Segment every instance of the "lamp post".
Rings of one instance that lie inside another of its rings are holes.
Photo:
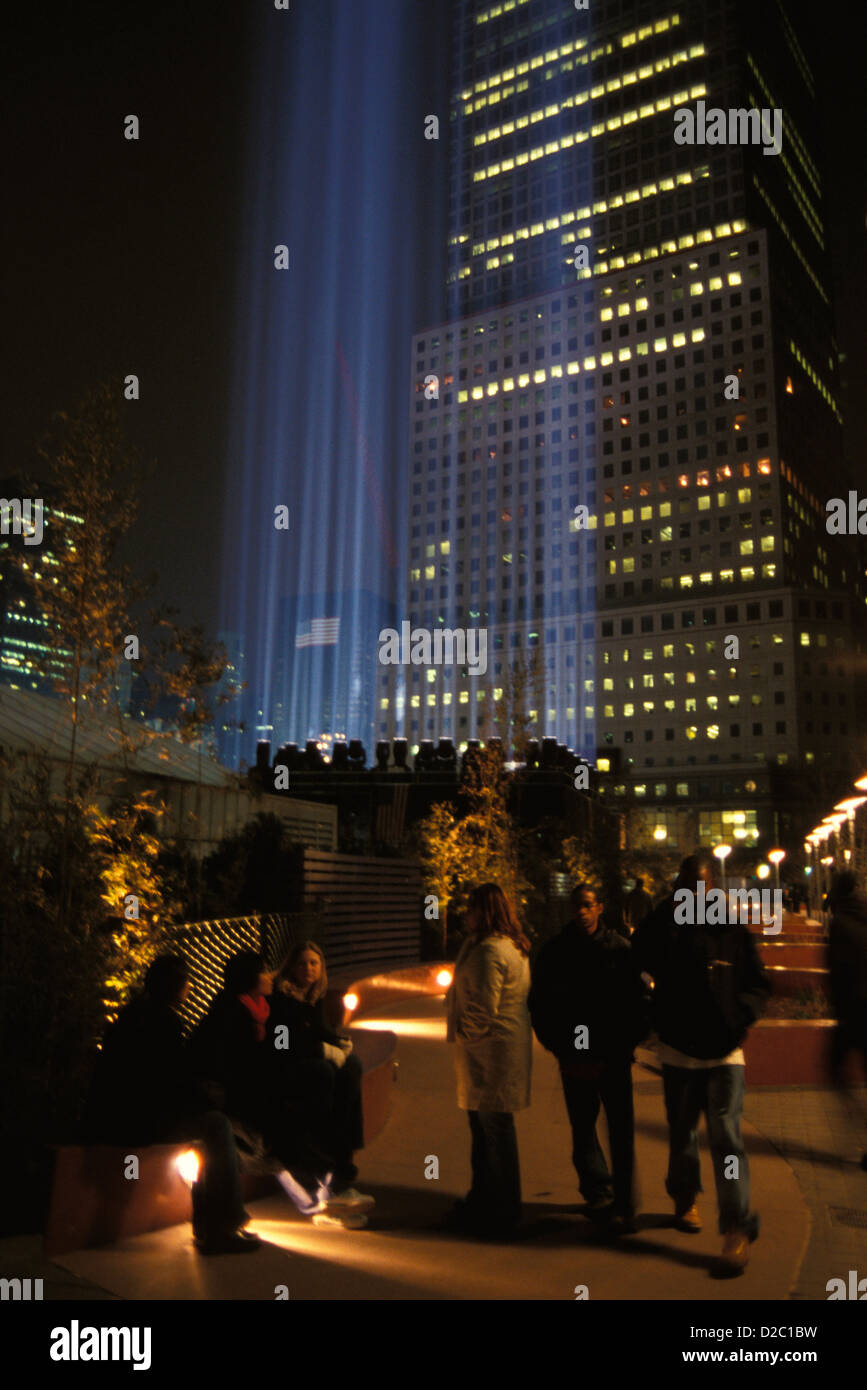
[[[836,867],[841,845],[840,826],[846,821],[847,817],[844,812],[838,812],[829,815],[824,818],[822,824],[828,828],[829,836],[835,836],[836,838],[833,848],[833,861]]]
[[[780,891],[780,864],[786,856],[786,852],[778,848],[769,851],[767,858],[774,865],[775,875],[775,890]]]
[[[853,861],[853,867],[857,868],[856,843],[856,814],[859,807],[867,802],[867,796],[848,797],[835,806],[834,811],[846,813],[849,825],[849,851],[847,862]]]
[[[725,871],[725,862],[728,856],[731,852],[731,846],[726,844],[720,844],[714,847],[713,852],[714,856],[720,861],[720,873],[723,879],[723,884],[724,892],[727,892],[727,883]]]

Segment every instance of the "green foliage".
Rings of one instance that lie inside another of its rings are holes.
[[[613,911],[619,910],[622,892],[623,874],[620,846],[620,826],[618,818],[597,805],[592,805],[586,823],[578,833],[565,839],[562,848],[563,859],[567,871],[575,883],[586,882],[601,894],[606,906]]]
[[[456,810],[448,802],[437,803],[418,828],[419,853],[426,893],[437,894],[441,922],[450,905],[463,909],[471,889],[485,882],[496,882],[511,900],[523,922],[532,888],[522,868],[522,835],[508,811],[508,780],[499,753],[490,749],[480,749],[475,760],[467,768],[462,789],[462,805]]]

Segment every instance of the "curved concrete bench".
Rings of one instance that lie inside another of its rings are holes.
[[[142,1146],[58,1146],[44,1241],[45,1255],[93,1247],[191,1220],[191,1188],[178,1172],[176,1160],[192,1147],[191,1143]],[[362,1065],[362,1104],[365,1145],[370,1142],[387,1123],[395,1071],[394,1058],[396,1039],[394,1033],[352,1028],[353,1047]],[[271,1192],[275,1179],[242,1173],[243,1197],[248,1200]],[[128,1155],[134,1154],[139,1158],[139,1175],[136,1180],[123,1177]]]
[[[805,1085],[826,1087],[830,1085],[830,1047],[834,1020],[800,1020],[766,1019],[760,1021],[750,1029],[744,1045],[747,1084],[772,1086]],[[843,1079],[849,1085],[867,1085],[867,1073],[860,1058],[850,1052]]]

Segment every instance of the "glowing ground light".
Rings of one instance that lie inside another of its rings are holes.
[[[349,992],[343,996],[343,1003],[344,1007],[347,1011],[352,1012],[356,1010],[360,1002],[357,994]]]
[[[191,1186],[198,1181],[199,1167],[199,1157],[196,1151],[190,1149],[179,1155],[175,1161],[175,1167],[182,1179]]]
[[[452,985],[452,972],[446,969],[441,969],[436,976],[436,982],[439,987],[447,989]]]

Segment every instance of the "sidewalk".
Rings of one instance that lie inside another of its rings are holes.
[[[524,1238],[507,1245],[478,1243],[439,1232],[438,1222],[469,1183],[469,1132],[466,1118],[455,1106],[451,1050],[445,1043],[443,1001],[427,997],[364,1018],[360,1026],[392,1028],[399,1036],[399,1074],[390,1124],[361,1157],[360,1187],[376,1196],[378,1204],[369,1228],[356,1232],[313,1228],[279,1195],[251,1204],[253,1227],[270,1245],[256,1256],[202,1260],[193,1249],[189,1225],[154,1233],[109,1248],[71,1253],[52,1266],[27,1271],[46,1278],[45,1297],[74,1297],[66,1271],[91,1286],[90,1296],[155,1299],[274,1299],[276,1286],[286,1284],[290,1298],[326,1300],[575,1299],[575,1285],[586,1284],[591,1299],[644,1300],[768,1300],[798,1297],[826,1298],[825,1281],[858,1266],[855,1244],[867,1244],[866,1231],[833,1223],[800,1274],[811,1231],[810,1209],[828,1198],[822,1174],[835,1171],[843,1134],[827,1131],[827,1093],[748,1092],[745,1129],[755,1204],[762,1216],[762,1232],[745,1275],[732,1281],[713,1278],[712,1267],[720,1248],[709,1155],[702,1149],[706,1191],[698,1203],[706,1228],[697,1236],[682,1235],[670,1226],[670,1204],[663,1186],[667,1149],[660,1079],[639,1061],[635,1066],[637,1156],[642,1198],[638,1234],[615,1242],[605,1241],[582,1215],[570,1157],[570,1136],[555,1062],[539,1046],[534,1051],[533,1107],[517,1117],[527,1229]],[[811,1162],[819,1177],[802,1193],[794,1170],[774,1146],[788,1126],[804,1153],[792,1155],[792,1163]],[[834,1191],[842,1206],[856,1201],[858,1181]],[[432,1157],[439,1159],[439,1179],[425,1179]],[[867,1175],[856,1169],[856,1179],[863,1179],[862,1207],[867,1205]],[[51,1269],[66,1285],[55,1289]],[[847,1149],[857,1148],[853,1130]]]

